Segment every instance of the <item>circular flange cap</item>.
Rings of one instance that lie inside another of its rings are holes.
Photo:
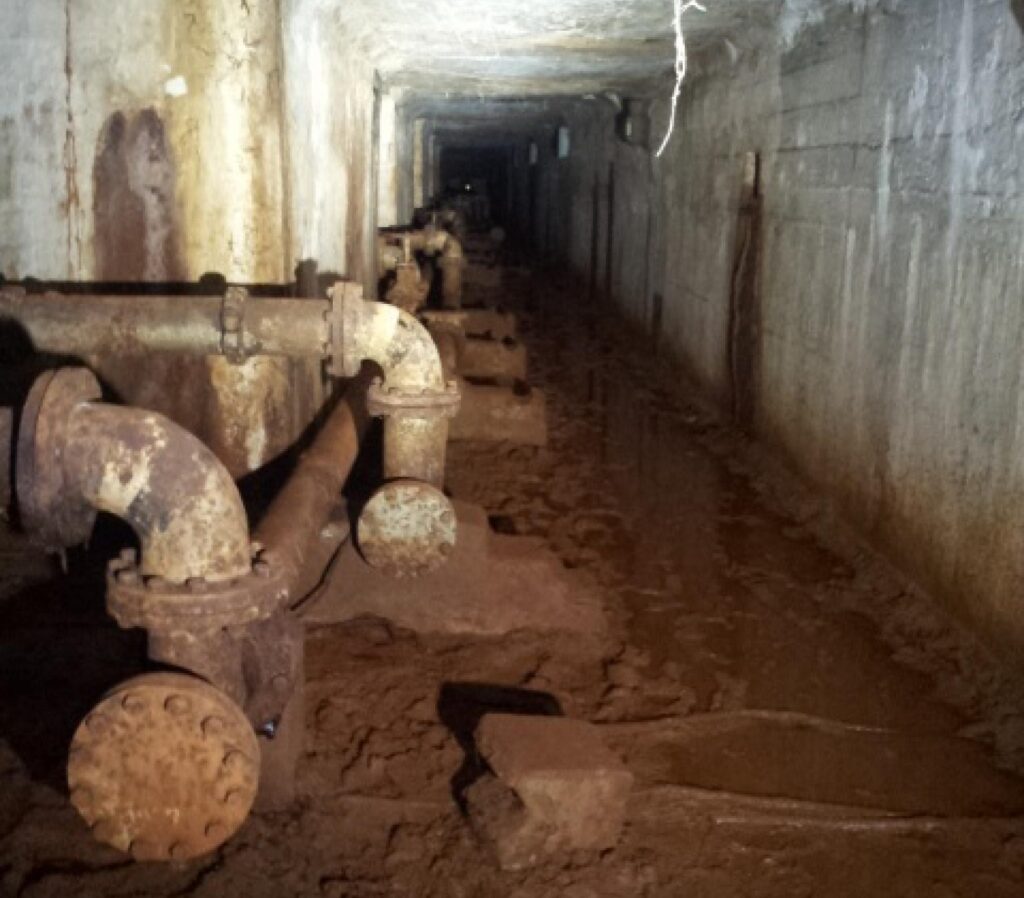
[[[44,372],[32,385],[22,412],[16,459],[16,490],[22,523],[31,536],[48,547],[68,547],[84,542],[91,532],[97,512],[64,483],[62,454],[65,450],[64,429],[71,412],[78,403],[101,399],[101,388],[96,378],[87,368],[69,368]]]
[[[387,575],[396,577],[415,576],[434,570],[444,564],[453,551],[456,538],[456,517],[450,502],[442,491],[428,483],[411,479],[398,479],[385,484],[376,491],[362,511],[358,522],[357,533],[360,552],[368,563]]]
[[[180,860],[200,856],[217,848],[237,831],[250,812],[258,787],[259,747],[256,735],[241,709],[225,694],[199,678],[181,673],[150,673],[128,680],[111,690],[84,719],[73,737],[68,765],[68,781],[72,802],[98,840],[133,855],[137,860]]]

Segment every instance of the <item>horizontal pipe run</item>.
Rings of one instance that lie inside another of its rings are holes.
[[[215,296],[111,295],[74,295],[58,293],[26,294],[21,289],[0,289],[0,328],[9,322],[21,328],[37,351],[76,356],[105,353],[179,352],[215,356],[224,352],[224,298]],[[294,357],[323,358],[330,352],[330,338],[328,318],[329,304],[322,300],[286,298],[250,298],[245,302],[241,320],[241,333],[251,354]]]
[[[477,336],[501,339],[516,337],[516,319],[514,314],[502,310],[486,308],[464,308],[457,310],[424,310],[420,317],[429,325],[450,326],[458,329],[468,336]]]

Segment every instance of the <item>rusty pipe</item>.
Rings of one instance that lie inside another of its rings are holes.
[[[266,512],[256,530],[256,540],[264,546],[269,562],[283,571],[293,603],[305,597],[320,578],[321,570],[311,570],[310,560],[316,557],[321,532],[341,498],[341,491],[356,460],[369,420],[366,404],[366,394],[373,372],[371,366],[364,366],[358,376],[350,381],[342,395],[328,415],[312,444],[300,457],[291,475]]]
[[[26,294],[21,288],[0,288],[0,323],[9,319],[22,328],[38,351],[79,356],[100,353],[165,351],[212,355],[225,354],[225,300],[218,296],[100,295],[73,295],[58,293]],[[285,298],[247,298],[239,323],[247,354],[319,358],[329,355],[330,339],[327,302],[320,300]]]
[[[396,244],[385,234],[378,235],[378,267],[383,272],[395,271],[400,264],[406,261],[405,254],[402,247]]]
[[[355,377],[364,361],[373,361],[382,369],[387,387],[403,392],[421,392],[425,390],[444,390],[445,380],[437,349],[428,331],[414,316],[392,305],[363,299],[359,286],[340,281],[330,292],[340,320],[338,329],[340,336],[338,349],[343,374]]]
[[[70,367],[46,372],[35,381],[21,413],[15,469],[16,491],[22,523],[33,537],[48,547],[65,548],[86,541],[99,511],[109,512],[127,521],[138,535],[143,549],[142,572],[179,585],[192,577],[217,583],[249,573],[251,560],[247,520],[239,493],[228,471],[207,447],[189,432],[157,413],[102,404],[100,385],[89,369]]]
[[[462,300],[462,273],[465,266],[464,252],[460,241],[451,233],[442,229],[428,228],[420,231],[424,252],[441,256],[439,261],[442,277],[442,295],[445,308],[460,308]]]
[[[402,397],[419,399],[425,394],[445,394],[448,385],[436,344],[424,325],[408,312],[388,304],[363,300],[357,286],[342,283],[333,287],[332,298],[339,308],[341,341],[340,352],[347,372],[354,372],[363,361],[372,361],[380,367],[384,376],[383,388],[401,404]],[[448,418],[436,416],[427,420],[399,413],[384,415],[384,474],[386,478],[414,478],[439,486],[443,483],[448,426]]]
[[[442,293],[445,308],[460,308],[462,300],[462,274],[466,263],[461,242],[449,231],[430,225],[421,229],[381,234],[378,239],[378,248],[382,266],[393,271],[403,260],[407,262],[409,249],[438,257],[442,275]]]
[[[245,509],[236,486],[227,469],[197,437],[163,416],[149,411],[86,401],[74,407],[67,420],[62,444],[53,448],[60,453],[64,482],[97,510],[111,513],[126,521],[140,538],[142,572],[177,584],[199,576],[212,583],[246,575],[251,567],[249,531]]]

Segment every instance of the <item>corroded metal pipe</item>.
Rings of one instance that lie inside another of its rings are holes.
[[[436,344],[427,329],[412,315],[392,305],[365,301],[344,284],[335,289],[348,289],[347,297],[341,300],[343,320],[341,352],[350,367],[369,359],[379,365],[384,375],[383,387],[393,409],[379,411],[384,420],[384,478],[414,478],[439,486],[443,483],[448,427],[448,419],[443,415],[422,414],[412,404],[421,405],[435,395],[443,401],[448,394],[448,381],[445,376]]]
[[[456,327],[468,336],[484,336],[496,339],[515,338],[517,326],[515,315],[499,309],[479,308],[465,308],[457,310],[425,310],[421,316],[427,323]]]
[[[78,356],[99,353],[122,353],[164,351],[211,355],[227,353],[224,298],[216,296],[98,295],[72,295],[59,293],[27,294],[19,288],[0,288],[0,321],[11,320],[23,329],[36,350]],[[238,336],[246,353],[277,356],[321,358],[329,354],[330,336],[326,301],[288,298],[255,298],[245,300]]]
[[[431,225],[422,229],[382,233],[378,239],[378,252],[382,270],[396,270],[401,263],[409,261],[409,253],[414,251],[438,257],[442,276],[442,295],[445,308],[456,309],[461,307],[463,272],[466,263],[461,242],[449,231]]]
[[[334,358],[341,374],[353,375],[364,361],[374,361],[384,374],[383,381],[372,385],[367,404],[371,415],[384,418],[384,446],[383,473],[387,481],[371,498],[361,513],[358,529],[361,551],[369,563],[395,576],[415,575],[444,563],[455,540],[455,520],[451,505],[439,487],[443,485],[449,416],[458,406],[459,394],[456,385],[446,380],[436,345],[426,328],[413,316],[395,306],[363,300],[359,286],[341,282],[330,291],[336,318],[335,332],[342,336]]]
[[[387,387],[404,392],[444,389],[446,385],[437,349],[428,331],[414,316],[388,304],[363,300],[359,286],[340,281],[331,291],[339,321],[337,329],[341,336],[339,349],[341,372],[344,376],[356,376],[364,360],[374,361],[382,369]]]
[[[96,509],[116,515],[126,521],[138,535],[142,547],[141,571],[177,584],[197,576],[213,583],[245,575],[251,569],[250,544],[246,514],[234,480],[216,456],[195,436],[157,413],[92,402],[78,403],[67,419],[62,442],[52,448],[60,456],[65,484]]]
[[[93,375],[85,368],[67,368],[44,373],[34,384],[23,411],[19,431],[16,470],[17,491],[23,523],[45,544],[55,547],[73,546],[88,537],[98,510],[118,515],[133,527],[143,548],[141,573],[179,584],[196,577],[215,583],[242,576],[252,569],[246,513],[236,486],[226,468],[199,439],[162,415],[137,409],[117,407],[98,402],[101,388]]]
[[[328,415],[313,443],[301,456],[283,488],[275,498],[256,529],[256,540],[265,547],[268,560],[283,572],[293,604],[306,596],[321,576],[322,570],[310,570],[322,542],[321,533],[341,499],[341,491],[356,460],[369,420],[366,404],[366,396],[373,374],[371,366],[364,366],[360,374],[348,384],[343,395]]]

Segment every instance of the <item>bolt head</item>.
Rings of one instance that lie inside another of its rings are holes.
[[[146,703],[143,697],[137,694],[129,693],[123,697],[121,704],[123,708],[129,713],[134,715],[142,713],[146,707]]]
[[[180,716],[188,713],[191,709],[191,703],[186,696],[177,694],[168,696],[164,704],[165,710],[171,714],[176,716]]]
[[[226,729],[226,722],[220,717],[214,715],[206,718],[202,721],[201,728],[204,735],[210,738],[218,737],[224,733]]]

